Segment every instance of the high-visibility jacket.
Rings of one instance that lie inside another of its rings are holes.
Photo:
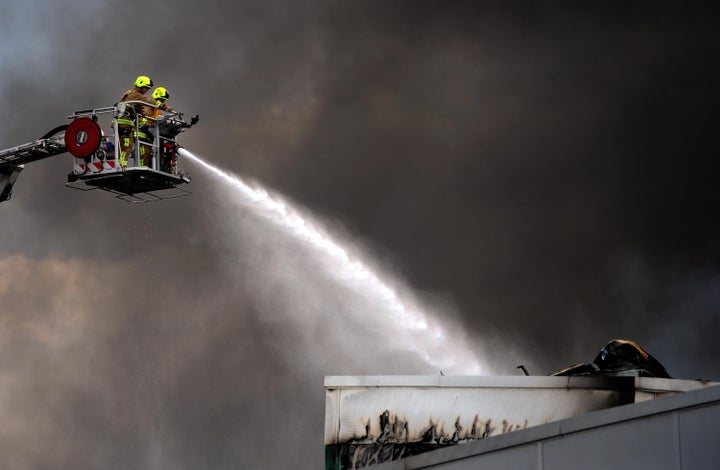
[[[158,107],[154,108],[150,108],[152,112],[148,115],[151,117],[155,120],[159,119],[162,115],[162,110],[164,109],[165,105],[163,100],[158,100],[153,103]]]
[[[132,88],[126,92],[120,100],[120,102],[137,101],[141,101],[149,104],[154,105],[155,101],[151,98],[146,96],[136,88]],[[131,105],[139,119],[138,126],[143,127],[148,126],[149,120],[144,117],[146,116],[151,116],[154,110],[154,108],[147,106],[143,106],[136,103]],[[117,119],[119,125],[133,127],[136,123],[126,115],[122,116]]]

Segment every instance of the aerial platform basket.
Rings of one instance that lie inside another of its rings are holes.
[[[110,107],[79,111],[69,118],[73,120],[65,132],[65,143],[67,150],[74,158],[73,170],[68,174],[68,187],[85,191],[99,189],[115,194],[120,199],[128,202],[143,203],[186,196],[191,192],[181,187],[191,181],[189,175],[177,166],[177,155],[178,145],[175,140],[176,135],[197,123],[197,116],[189,123],[185,122],[181,113],[167,112],[159,119],[145,117],[151,124],[150,131],[139,128],[135,119],[135,128],[131,130],[134,145],[124,164],[121,164],[120,145],[121,135],[117,117],[127,116],[133,104],[148,107],[153,107],[143,102],[127,102]],[[143,140],[137,138],[143,132],[151,137]],[[141,157],[141,151],[145,152],[144,161]],[[108,129],[107,134],[101,129]]]

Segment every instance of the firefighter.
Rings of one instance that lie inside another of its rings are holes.
[[[128,105],[124,114],[117,118],[119,137],[120,163],[123,168],[127,166],[129,157],[133,149],[133,144],[136,137],[140,138],[140,134],[136,135],[136,123],[137,125],[137,130],[147,125],[147,116],[152,113],[152,108],[135,103]],[[153,85],[152,80],[147,76],[142,75],[137,77],[133,88],[127,91],[119,101],[124,102],[139,101],[154,105],[154,101],[149,97],[145,95]],[[140,148],[140,162],[137,164],[147,166],[147,157],[148,151],[147,146],[143,145]]]
[[[163,87],[158,87],[151,93],[156,107],[152,109],[151,118],[148,122],[147,126],[141,130],[151,142],[153,139],[153,134],[161,132],[158,121],[162,116],[162,111],[174,111],[174,108],[168,105],[167,101],[170,95],[167,89]],[[163,141],[161,133],[160,135],[159,144],[160,166],[160,170],[169,173],[172,167],[171,162],[172,156],[170,150]]]
[[[151,117],[156,120],[160,118],[163,110],[170,111],[175,111],[171,106],[167,105],[167,101],[170,95],[167,89],[163,87],[157,87],[152,94],[153,104],[157,107],[152,109]]]

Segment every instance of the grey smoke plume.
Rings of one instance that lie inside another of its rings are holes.
[[[1,148],[28,142],[59,124],[76,109],[112,104],[142,72],[170,90],[173,106],[203,118],[180,142],[234,173],[251,176],[308,209],[375,259],[379,267],[404,281],[427,304],[459,324],[494,373],[515,374],[518,362],[541,375],[590,358],[612,337],[631,337],[649,350],[677,378],[718,378],[718,239],[715,142],[718,40],[713,11],[651,3],[615,6],[515,7],[474,2],[401,2],[245,1],[220,7],[204,2],[0,2]],[[61,187],[71,162],[59,157],[27,166],[10,202],[0,205],[0,326],[0,417],[0,466],[11,468],[292,468],[299,461],[314,469],[322,465],[322,376],[332,374],[436,373],[392,341],[381,325],[342,323],[352,305],[295,242],[269,229],[255,214],[236,206],[228,192],[195,167],[192,197],[144,207],[125,205],[104,194],[82,193]],[[314,315],[327,331],[302,328],[302,315]]]

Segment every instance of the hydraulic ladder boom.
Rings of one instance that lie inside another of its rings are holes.
[[[0,202],[9,200],[12,192],[12,188],[20,172],[24,169],[24,164],[29,163],[60,154],[66,152],[66,147],[64,141],[64,130],[68,126],[60,126],[47,134],[42,138],[29,143],[3,150],[0,150]]]

